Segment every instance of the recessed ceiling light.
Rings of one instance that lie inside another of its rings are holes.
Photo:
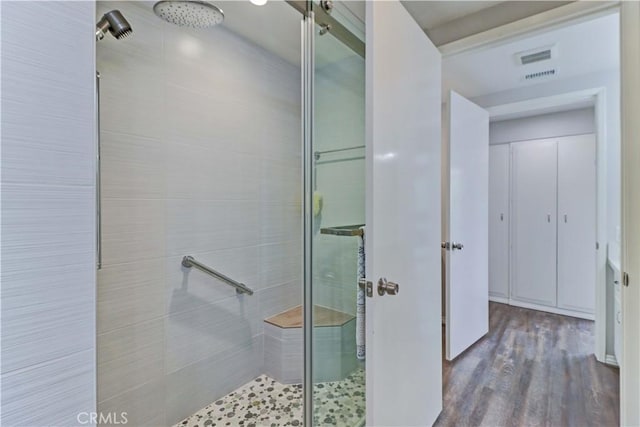
[[[266,4],[268,0],[250,0],[251,3],[258,6],[262,6]]]

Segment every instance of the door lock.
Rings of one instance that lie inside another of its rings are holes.
[[[452,250],[462,250],[464,246],[462,245],[464,244],[460,243],[452,242],[451,246]]]
[[[373,297],[373,283],[370,281],[368,281],[364,278],[360,278],[358,282],[359,287],[365,291],[366,296],[370,298]]]
[[[386,278],[380,278],[378,282],[378,295],[383,296],[386,294],[393,295],[397,295],[399,291],[399,284],[392,282],[388,282]]]

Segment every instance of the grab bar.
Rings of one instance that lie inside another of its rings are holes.
[[[246,286],[246,285],[228,277],[195,260],[192,256],[184,256],[182,260],[182,266],[189,268],[194,267],[224,282],[236,288],[236,292],[239,294],[246,293],[253,296],[254,291]]]

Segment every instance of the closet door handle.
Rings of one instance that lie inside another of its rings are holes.
[[[547,220],[549,224],[551,221],[551,214],[547,214]]]
[[[504,215],[502,212],[500,215],[500,220],[503,221],[504,221]]]
[[[567,218],[568,220],[567,214],[564,214],[564,222],[567,223]]]

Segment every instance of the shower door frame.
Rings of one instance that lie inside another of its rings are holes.
[[[313,276],[313,194],[314,143],[313,139],[314,131],[314,110],[315,62],[315,28],[316,24],[330,28],[331,34],[337,39],[364,59],[365,53],[365,43],[320,7],[315,7],[314,1],[292,0],[285,0],[288,4],[301,13],[303,17],[301,24],[301,69],[302,133],[303,142],[302,157],[303,180],[303,286],[303,413],[305,426],[313,426],[313,328],[313,290],[312,286]]]
[[[312,281],[313,273],[312,269],[313,259],[313,138],[314,131],[313,126],[314,111],[315,47],[314,43],[315,17],[313,10],[309,10],[304,14],[301,27],[302,110],[303,124],[302,128],[303,144],[302,156],[303,168],[303,291],[303,422],[304,426],[313,426],[313,294]]]

